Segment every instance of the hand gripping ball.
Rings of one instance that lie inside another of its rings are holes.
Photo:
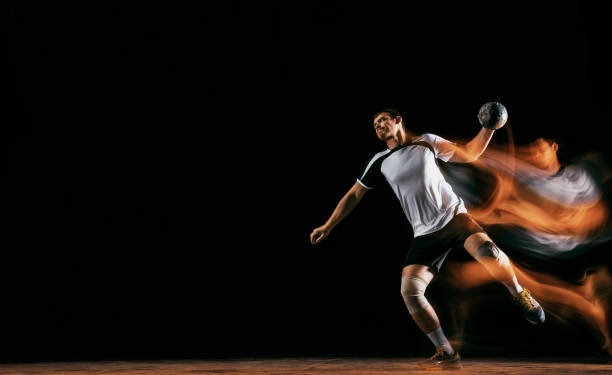
[[[488,102],[482,105],[478,113],[478,119],[480,123],[484,128],[496,130],[504,126],[508,118],[508,114],[505,106],[498,102]]]

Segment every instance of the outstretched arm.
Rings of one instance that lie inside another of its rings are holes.
[[[330,217],[324,225],[314,229],[310,236],[310,240],[312,244],[317,244],[329,235],[329,232],[349,214],[360,201],[368,190],[358,182],[357,181],[339,202]]]
[[[482,127],[478,134],[471,140],[463,145],[455,145],[456,149],[453,155],[449,160],[449,162],[468,163],[477,160],[487,147],[492,137],[494,130]]]

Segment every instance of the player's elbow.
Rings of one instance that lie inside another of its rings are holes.
[[[352,206],[356,205],[360,202],[363,197],[363,193],[359,192],[352,192],[349,196],[349,201]]]
[[[478,160],[481,154],[479,153],[475,153],[477,154],[470,154],[468,158],[467,159],[466,163],[470,163],[474,162]]]
[[[473,162],[479,159],[484,150],[480,149],[473,149],[475,148],[466,147],[466,148],[463,154],[464,156],[464,162],[469,163]]]

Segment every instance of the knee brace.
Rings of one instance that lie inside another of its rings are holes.
[[[410,276],[405,278],[402,284],[402,288],[401,292],[407,307],[410,313],[413,314],[418,311],[426,308],[430,306],[430,305],[424,295],[427,287],[428,283],[420,278]]]
[[[480,261],[489,262],[493,262],[501,266],[506,266],[510,264],[507,255],[502,251],[491,241],[485,241],[479,246],[475,255],[476,260]]]

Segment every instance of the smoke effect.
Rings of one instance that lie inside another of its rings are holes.
[[[529,145],[517,147],[506,146],[506,152],[502,146],[490,147],[473,165],[442,163],[441,167],[447,180],[464,200],[474,218],[483,226],[503,226],[505,231],[513,231],[512,240],[519,243],[514,249],[528,254],[537,253],[548,257],[561,258],[577,255],[593,246],[612,239],[609,209],[605,193],[610,174],[604,159],[596,155],[588,155],[577,158],[571,163],[560,164],[556,156],[556,143],[548,144],[546,140],[540,138]]]
[[[545,309],[547,314],[567,323],[579,321],[589,328],[604,352],[612,355],[609,320],[611,316],[612,282],[609,265],[603,259],[609,259],[609,242],[612,238],[608,186],[611,175],[606,160],[597,154],[580,155],[568,163],[560,163],[557,157],[558,144],[550,139],[539,138],[528,145],[516,146],[512,143],[505,145],[491,145],[476,162],[469,164],[439,163],[447,180],[466,204],[471,214],[511,259],[520,283],[529,290]],[[452,280],[453,287],[466,291],[495,281],[481,265],[472,260],[451,261],[447,261],[442,279]],[[454,311],[458,345],[464,338],[460,337],[469,309],[470,301],[462,301],[460,306]]]

